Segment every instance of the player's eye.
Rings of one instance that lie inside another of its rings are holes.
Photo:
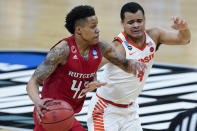
[[[141,19],[138,19],[137,22],[140,23],[144,20]]]
[[[133,24],[135,22],[133,20],[131,21],[126,22],[129,24]]]

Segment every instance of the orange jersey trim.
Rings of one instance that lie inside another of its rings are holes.
[[[139,49],[140,50],[144,50],[146,46],[146,35],[144,31],[145,36],[145,40],[144,45],[142,48],[130,41],[128,39],[125,33],[123,31],[122,33],[124,36],[127,42],[131,45]]]
[[[113,39],[118,40],[122,43],[123,42],[121,38],[117,36],[118,37],[116,37]]]
[[[96,96],[103,101],[107,103],[118,107],[127,108],[133,104],[133,102],[132,102],[128,104],[121,104],[115,103],[111,101],[105,99],[99,96],[98,95],[97,93]]]

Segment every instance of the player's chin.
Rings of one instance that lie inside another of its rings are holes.
[[[134,38],[138,39],[143,37],[143,33],[133,33],[130,35]]]
[[[99,37],[93,39],[93,44],[97,44],[99,41]]]

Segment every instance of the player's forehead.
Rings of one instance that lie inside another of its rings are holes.
[[[142,11],[139,10],[135,13],[129,12],[125,12],[124,15],[125,16],[124,19],[129,20],[142,19],[144,18],[144,16],[142,12]]]
[[[96,15],[88,17],[86,19],[86,24],[98,24],[98,19]]]

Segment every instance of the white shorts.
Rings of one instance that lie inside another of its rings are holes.
[[[130,106],[126,108],[115,106],[106,102],[99,98],[95,95],[96,96],[93,96],[89,105],[88,113],[88,117],[87,121],[88,131],[142,131],[141,123],[139,119],[139,116],[137,112],[139,107],[137,103],[134,103]]]

